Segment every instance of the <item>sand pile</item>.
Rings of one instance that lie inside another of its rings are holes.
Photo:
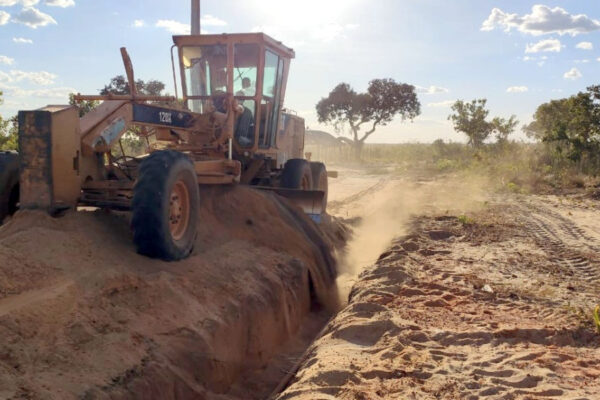
[[[512,203],[503,203],[475,215],[472,220],[448,216],[418,218],[409,229],[409,234],[395,241],[376,263],[363,272],[352,289],[348,306],[336,316],[309,350],[296,377],[279,399],[475,399],[597,398],[600,391],[600,340],[592,324],[591,313],[574,312],[573,305],[597,297],[589,271],[579,277],[577,269],[597,267],[600,256],[585,249],[599,245],[590,237],[562,257],[546,249],[551,241],[572,239],[577,231],[581,237],[586,230],[546,208],[517,207]],[[532,220],[536,212],[542,217]]]
[[[298,329],[310,310],[309,274],[315,295],[323,302],[337,298],[332,286],[335,279],[335,268],[330,247],[333,239],[343,237],[343,230],[328,225],[326,238],[301,212],[271,194],[237,187],[212,189],[202,192],[203,205],[200,217],[200,231],[192,257],[180,262],[168,263],[136,255],[131,239],[128,215],[102,212],[71,212],[60,218],[52,218],[41,212],[20,212],[0,230],[0,398],[69,399],[138,398],[142,399],[236,398],[227,392],[242,372],[263,367]]]

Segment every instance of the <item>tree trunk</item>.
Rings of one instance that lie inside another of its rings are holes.
[[[354,147],[354,155],[355,161],[361,162],[361,156],[364,143],[362,141],[356,140],[353,145]]]

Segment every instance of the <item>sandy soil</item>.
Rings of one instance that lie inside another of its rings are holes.
[[[134,254],[126,213],[77,212],[56,219],[39,212],[20,212],[0,230],[0,399],[263,399],[285,382],[278,399],[532,399],[543,398],[600,399],[600,336],[593,330],[590,308],[600,302],[600,203],[581,196],[491,196],[484,178],[371,175],[359,170],[341,168],[339,179],[330,181],[329,212],[351,226],[351,231],[336,218],[326,218],[320,229],[298,211],[273,195],[241,188],[204,191],[199,235],[192,257],[179,263],[167,263]],[[315,297],[332,309],[338,300],[348,304],[331,320],[328,308],[314,308]],[[313,280],[313,296],[309,289],[309,275]],[[332,286],[338,268],[337,289]]]
[[[41,212],[23,211],[0,229],[0,399],[115,399],[128,398],[151,399],[236,399],[265,398],[294,362],[287,358],[299,356],[328,318],[326,310],[311,316],[310,273],[316,298],[327,304],[338,296],[331,290],[335,275],[335,263],[331,255],[331,246],[344,239],[344,230],[326,222],[324,235],[304,215],[273,195],[239,187],[204,191],[199,234],[194,252],[190,258],[177,263],[168,263],[139,256],[134,252],[126,214],[111,214],[103,212],[71,212],[60,218],[52,218]]]
[[[449,177],[434,181],[404,178],[372,177],[371,184],[339,199],[334,209],[346,215],[368,206],[371,212],[355,223],[355,238],[350,242],[345,262],[345,283],[350,284],[349,303],[333,320],[305,355],[300,370],[279,399],[538,399],[543,398],[600,399],[600,337],[593,328],[590,309],[600,301],[600,216],[597,202],[578,197],[526,196],[492,196],[486,193],[484,181],[476,182],[472,191],[469,183]],[[369,241],[388,247],[377,260],[354,262]],[[389,228],[389,220],[396,224],[395,232]],[[378,201],[388,206],[377,210]]]

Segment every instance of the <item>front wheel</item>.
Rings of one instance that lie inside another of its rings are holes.
[[[199,195],[199,189],[193,164],[188,157],[177,151],[166,150],[154,152],[140,163],[138,179],[134,187],[134,192],[132,204],[132,225],[135,245],[140,254],[171,261],[183,259],[191,253],[196,236],[196,222],[198,217]]]
[[[282,188],[306,190],[311,190],[313,186],[313,179],[310,164],[307,160],[301,159],[290,159],[285,164],[282,172],[280,185]]]

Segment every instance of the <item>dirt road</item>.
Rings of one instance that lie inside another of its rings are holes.
[[[536,399],[541,398],[600,399],[600,338],[592,324],[591,308],[600,301],[600,208],[597,202],[580,197],[493,195],[485,191],[485,179],[476,183],[480,190],[464,190],[471,184],[449,177],[431,181],[377,176],[370,183],[339,200],[336,209],[348,214],[351,210],[382,204],[396,208],[394,212],[371,210],[375,223],[366,214],[356,228],[354,245],[366,242],[361,233],[369,237],[377,236],[377,227],[382,227],[385,250],[361,272],[367,259],[355,264],[348,260],[347,281],[352,284],[349,304],[328,326],[324,334],[313,344],[293,382],[279,399],[473,399],[482,397],[496,399]],[[395,239],[390,239],[389,225],[380,221],[393,221],[396,226]],[[361,253],[350,248],[349,253],[356,257]]]

